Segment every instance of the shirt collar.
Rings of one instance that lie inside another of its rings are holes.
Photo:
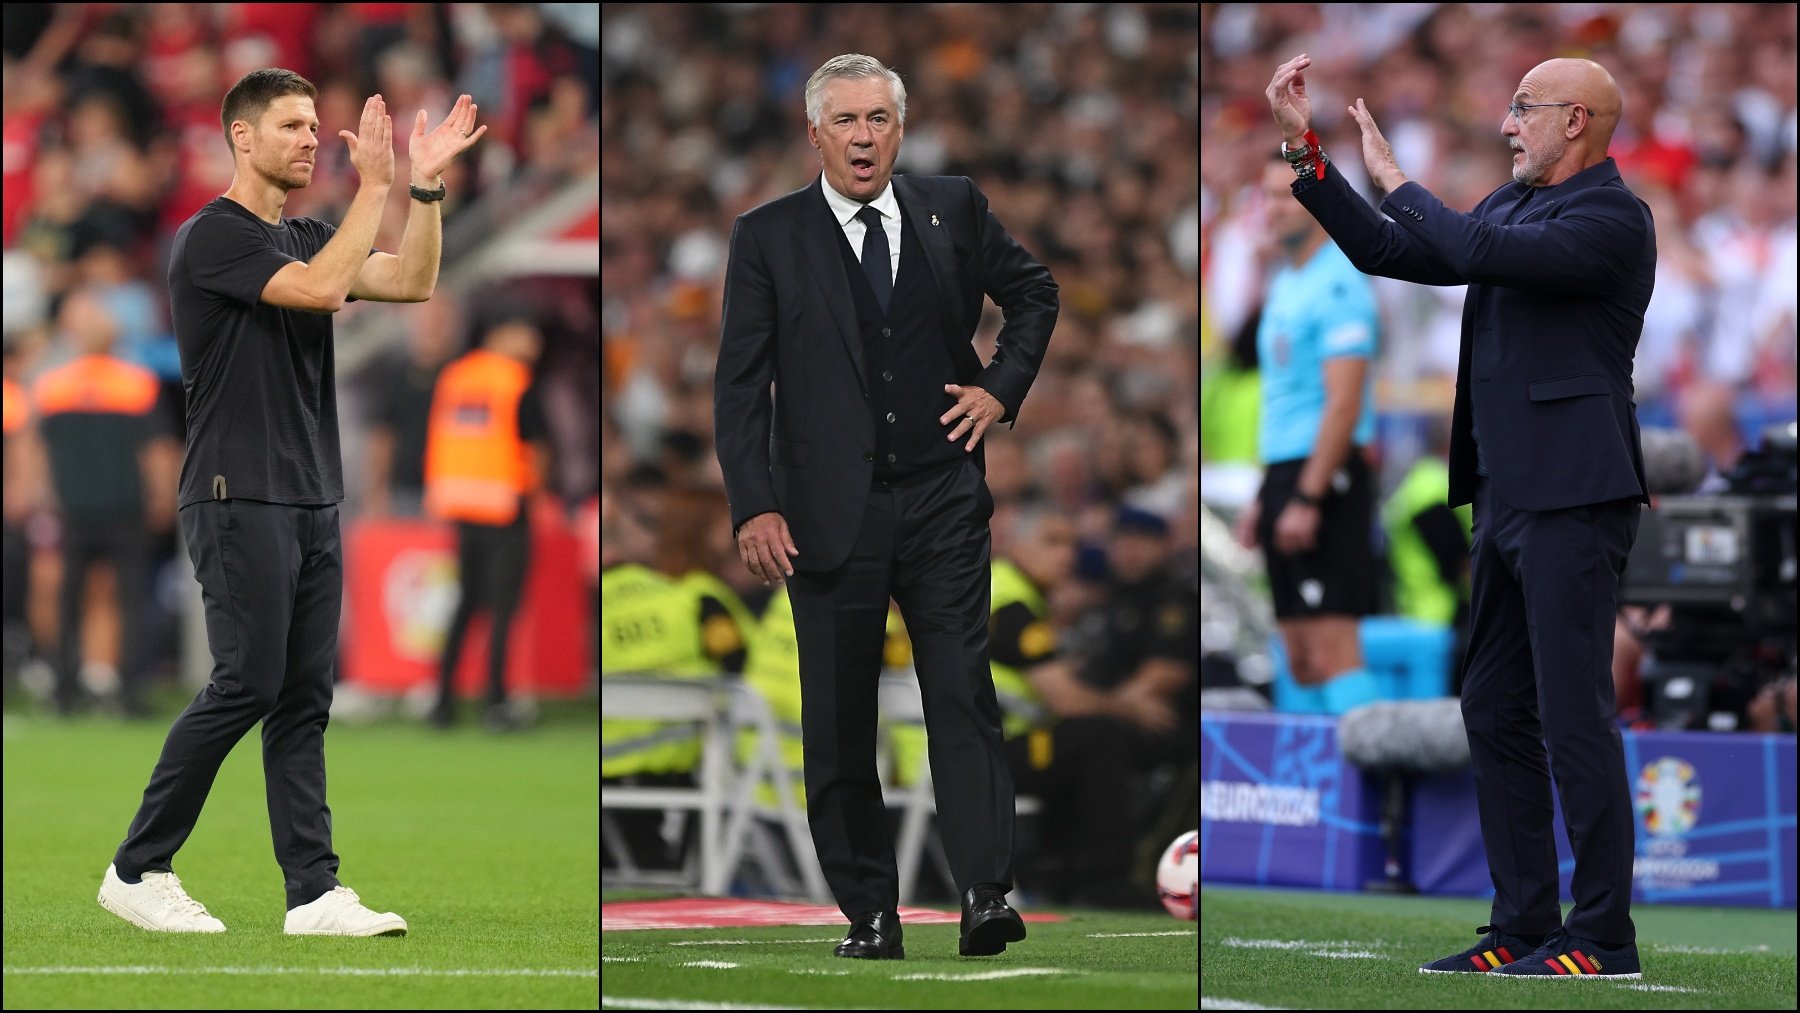
[[[1600,162],[1581,171],[1554,185],[1546,187],[1529,188],[1539,197],[1557,196],[1564,192],[1576,190],[1603,183],[1618,174],[1615,160],[1609,156]]]
[[[865,205],[839,194],[821,174],[820,185],[835,219],[841,227],[846,226]],[[893,181],[891,177],[888,184],[869,204],[886,218],[898,219],[899,215],[897,200],[894,194]]]

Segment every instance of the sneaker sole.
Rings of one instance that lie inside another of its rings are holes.
[[[1571,975],[1567,974],[1559,975],[1554,973],[1548,974],[1500,974],[1499,977],[1525,979],[1580,980],[1641,980],[1643,976],[1641,972],[1628,974],[1593,974]]]
[[[351,931],[341,930],[326,930],[316,929],[302,930],[284,929],[284,934],[294,936],[330,936],[363,937],[388,936],[404,937],[409,929],[404,923],[383,923],[369,928]]]
[[[218,929],[195,928],[191,929],[173,928],[161,928],[151,925],[134,911],[109,897],[103,889],[97,896],[98,903],[109,912],[145,931],[158,932],[198,934],[217,934],[226,931],[223,927]]]
[[[1479,975],[1492,973],[1494,972],[1468,971],[1462,971],[1435,969],[1420,967],[1418,972],[1423,974],[1472,975]]]

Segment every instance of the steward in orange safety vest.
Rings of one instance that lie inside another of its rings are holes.
[[[426,511],[430,516],[454,522],[457,532],[460,598],[449,628],[439,668],[439,697],[429,721],[442,728],[455,722],[454,672],[471,617],[479,609],[491,615],[486,722],[492,730],[509,730],[521,724],[508,703],[505,672],[507,640],[513,616],[521,602],[530,555],[530,532],[525,501],[540,481],[537,459],[546,429],[531,384],[532,365],[541,351],[542,336],[528,315],[516,309],[493,319],[485,330],[482,346],[444,367],[435,387],[428,427],[424,474]]]
[[[523,497],[536,486],[537,479],[530,449],[519,433],[518,405],[531,380],[531,367],[518,359],[479,347],[446,367],[438,381],[431,408],[425,467],[427,513],[438,518],[493,525],[512,523]]]

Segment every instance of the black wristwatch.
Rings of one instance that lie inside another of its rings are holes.
[[[409,185],[412,198],[423,202],[435,202],[444,200],[447,193],[447,186],[441,178],[439,188],[434,191],[421,188],[415,185]]]
[[[1320,501],[1313,497],[1296,488],[1292,495],[1292,499],[1306,506],[1316,509],[1320,507]]]

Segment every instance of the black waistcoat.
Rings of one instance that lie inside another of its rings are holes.
[[[876,432],[875,479],[897,481],[968,456],[962,449],[969,435],[954,443],[946,439],[953,426],[940,425],[938,420],[957,400],[942,389],[955,381],[954,366],[943,339],[938,292],[917,241],[902,214],[901,257],[887,313],[883,313],[847,237],[840,230],[838,247],[849,278],[865,353],[867,398]]]

